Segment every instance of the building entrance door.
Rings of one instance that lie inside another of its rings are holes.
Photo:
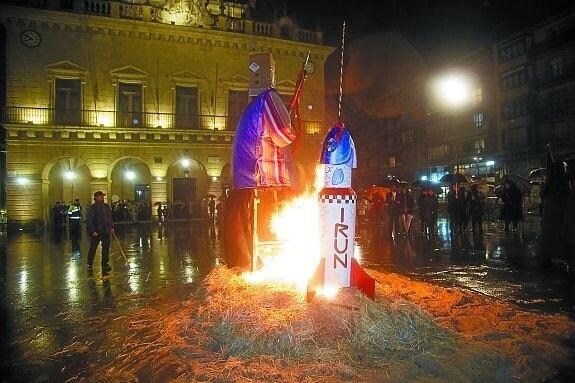
[[[172,204],[179,200],[187,204],[194,202],[196,199],[196,178],[174,178],[172,183],[173,189],[173,199]]]

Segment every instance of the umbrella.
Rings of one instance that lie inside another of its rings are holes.
[[[381,184],[381,186],[388,187],[390,187],[394,185],[399,188],[402,187],[405,182],[400,180],[397,178],[393,176],[388,176]]]
[[[524,195],[530,195],[531,191],[531,185],[529,180],[519,175],[513,174],[508,174],[501,177],[500,184],[502,185],[508,182],[514,186]]]
[[[547,169],[545,168],[539,168],[531,171],[530,172],[527,178],[531,183],[536,184],[541,184],[545,182],[546,177],[547,173]]]
[[[441,185],[436,182],[428,180],[415,180],[411,185],[412,188],[421,189],[432,189],[438,194],[444,193],[443,192],[443,188],[442,190]]]
[[[375,196],[379,196],[380,199],[385,200],[387,194],[391,189],[384,187],[373,185],[366,191],[365,196],[368,200],[372,201]]]
[[[449,174],[446,174],[439,180],[442,184],[446,185],[459,184],[470,184],[474,182],[466,175],[461,173],[447,173]]]

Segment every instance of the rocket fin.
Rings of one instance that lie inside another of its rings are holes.
[[[364,271],[355,258],[352,258],[351,263],[351,274],[350,285],[356,288],[362,292],[371,299],[374,299],[375,291],[375,280],[368,274]]]
[[[325,258],[321,258],[321,259],[314,273],[308,283],[307,290],[306,298],[306,302],[311,302],[314,298],[318,290],[323,287],[324,283],[325,269]]]

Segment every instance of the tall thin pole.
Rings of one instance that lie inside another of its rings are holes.
[[[338,122],[342,123],[341,122],[342,107],[343,79],[344,58],[345,42],[345,28],[346,24],[344,20],[343,24],[342,33],[341,60],[340,61],[340,76],[339,89],[338,112]]]

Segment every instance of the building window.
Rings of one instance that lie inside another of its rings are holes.
[[[120,82],[118,85],[119,90],[118,121],[118,125],[125,127],[134,127],[143,126],[142,116],[142,84],[134,83],[124,83]]]
[[[175,101],[176,124],[176,128],[181,129],[198,129],[199,126],[198,121],[198,92],[197,87],[176,86],[175,92],[176,102]]]
[[[431,160],[445,157],[448,152],[448,146],[446,145],[438,145],[440,146],[436,146],[429,148],[428,149],[428,158]]]
[[[476,128],[480,128],[484,126],[484,114],[482,113],[477,113],[473,114],[473,121]]]
[[[249,98],[247,90],[234,90],[230,89],[228,92],[228,107],[227,126],[227,130],[235,131],[238,123],[242,114],[244,110],[248,104]]]
[[[483,139],[478,139],[473,142],[473,148],[476,153],[480,153],[484,151],[485,149],[485,140]]]
[[[390,168],[395,168],[396,166],[396,157],[394,156],[389,156],[388,160],[388,164]]]
[[[500,62],[507,62],[525,54],[526,48],[525,40],[524,39],[517,41],[502,47],[500,50]]]
[[[401,141],[402,139],[402,144],[406,144],[413,143],[415,134],[414,135],[414,130],[410,130],[402,132]]]
[[[564,70],[564,63],[563,58],[564,57],[561,56],[553,58],[549,61],[549,74],[551,79],[556,79],[560,78],[563,74]]]
[[[482,88],[477,88],[472,91],[472,105],[476,106],[477,105],[481,104],[483,100],[482,97]]]
[[[523,86],[527,84],[529,79],[527,68],[522,68],[522,69],[514,71],[510,73],[502,75],[502,86],[504,90],[512,89],[518,87]]]
[[[527,127],[518,127],[520,128],[515,128],[503,131],[503,143],[506,148],[512,148],[516,146],[523,146],[528,143],[527,136]]]
[[[79,125],[81,122],[81,81],[78,79],[67,79],[55,78],[54,118],[56,124],[63,125]]]
[[[507,120],[524,116],[528,114],[528,109],[529,103],[527,99],[524,98],[516,100],[512,100],[503,104],[502,111],[502,119]]]

